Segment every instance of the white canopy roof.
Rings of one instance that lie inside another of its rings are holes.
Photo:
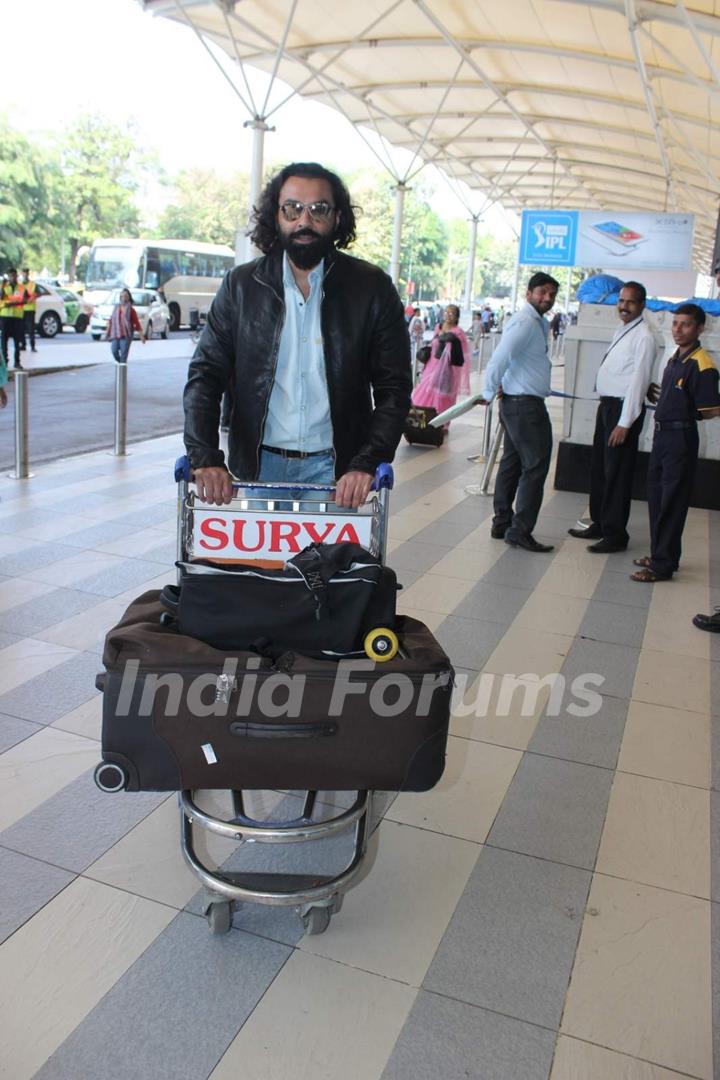
[[[481,193],[486,206],[493,201],[515,210],[531,207],[664,210],[696,213],[696,267],[708,272],[718,214],[720,139],[714,120],[720,113],[720,20],[714,0],[389,0],[140,0],[146,10],[186,23],[237,60],[276,74],[300,94],[340,109],[358,128],[369,129],[418,155],[408,174],[427,161]]]

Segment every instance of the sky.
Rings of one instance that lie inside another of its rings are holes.
[[[63,129],[77,112],[97,112],[122,125],[131,117],[137,125],[139,143],[157,151],[161,165],[171,175],[184,168],[201,165],[225,174],[237,170],[250,171],[251,132],[243,126],[249,114],[191,29],[145,12],[136,0],[31,0],[32,29],[24,18],[19,19],[17,44],[3,31],[3,96],[1,108],[11,125],[34,139]],[[292,160],[317,160],[349,171],[364,166],[380,167],[379,161],[347,119],[327,107],[295,97],[276,112],[271,121],[276,130],[265,135],[265,160],[281,165]],[[435,169],[427,169],[428,178],[438,190],[431,205],[444,218],[468,217],[468,211]],[[480,227],[508,239],[513,236],[503,215],[492,208]],[[250,85],[262,103],[267,76],[250,73]],[[410,155],[398,149],[392,156],[400,170],[407,167]],[[271,104],[284,98],[290,89],[283,83],[274,88]],[[467,192],[470,208],[478,209],[480,194]],[[159,190],[149,196],[152,211],[158,212]],[[373,132],[366,135],[377,146]]]

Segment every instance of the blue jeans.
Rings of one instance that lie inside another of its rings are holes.
[[[111,351],[114,359],[120,363],[126,363],[132,339],[130,338],[111,339]]]
[[[292,491],[292,484],[326,484],[330,487],[334,482],[334,474],[335,456],[332,450],[305,458],[288,458],[261,450],[260,467],[257,479],[261,483],[287,484],[291,499],[300,498],[301,493],[296,489]]]

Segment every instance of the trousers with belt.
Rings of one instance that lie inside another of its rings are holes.
[[[656,430],[648,468],[647,494],[651,540],[651,569],[657,574],[670,576],[678,569],[681,553],[681,539],[687,515],[698,460],[699,440],[697,425],[681,429]]]
[[[506,539],[531,536],[542,504],[544,483],[549,469],[552,450],[552,427],[544,401],[541,397],[502,395],[499,408],[500,420],[504,430],[504,448],[495,483],[493,528],[506,530]]]
[[[611,433],[618,423],[622,412],[623,399],[605,397],[600,400],[597,411],[592,453],[589,509],[592,523],[600,529],[603,539],[614,545],[626,547],[629,539],[627,524],[631,507],[633,479],[639,440],[645,418],[645,407],[631,426],[623,444],[611,447],[608,442]]]

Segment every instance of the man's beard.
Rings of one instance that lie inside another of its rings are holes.
[[[317,266],[333,246],[333,239],[331,235],[320,235],[309,229],[303,229],[290,235],[280,232],[279,237],[280,245],[294,264],[301,270],[309,270]],[[304,243],[298,242],[298,236],[312,236],[314,240]]]

